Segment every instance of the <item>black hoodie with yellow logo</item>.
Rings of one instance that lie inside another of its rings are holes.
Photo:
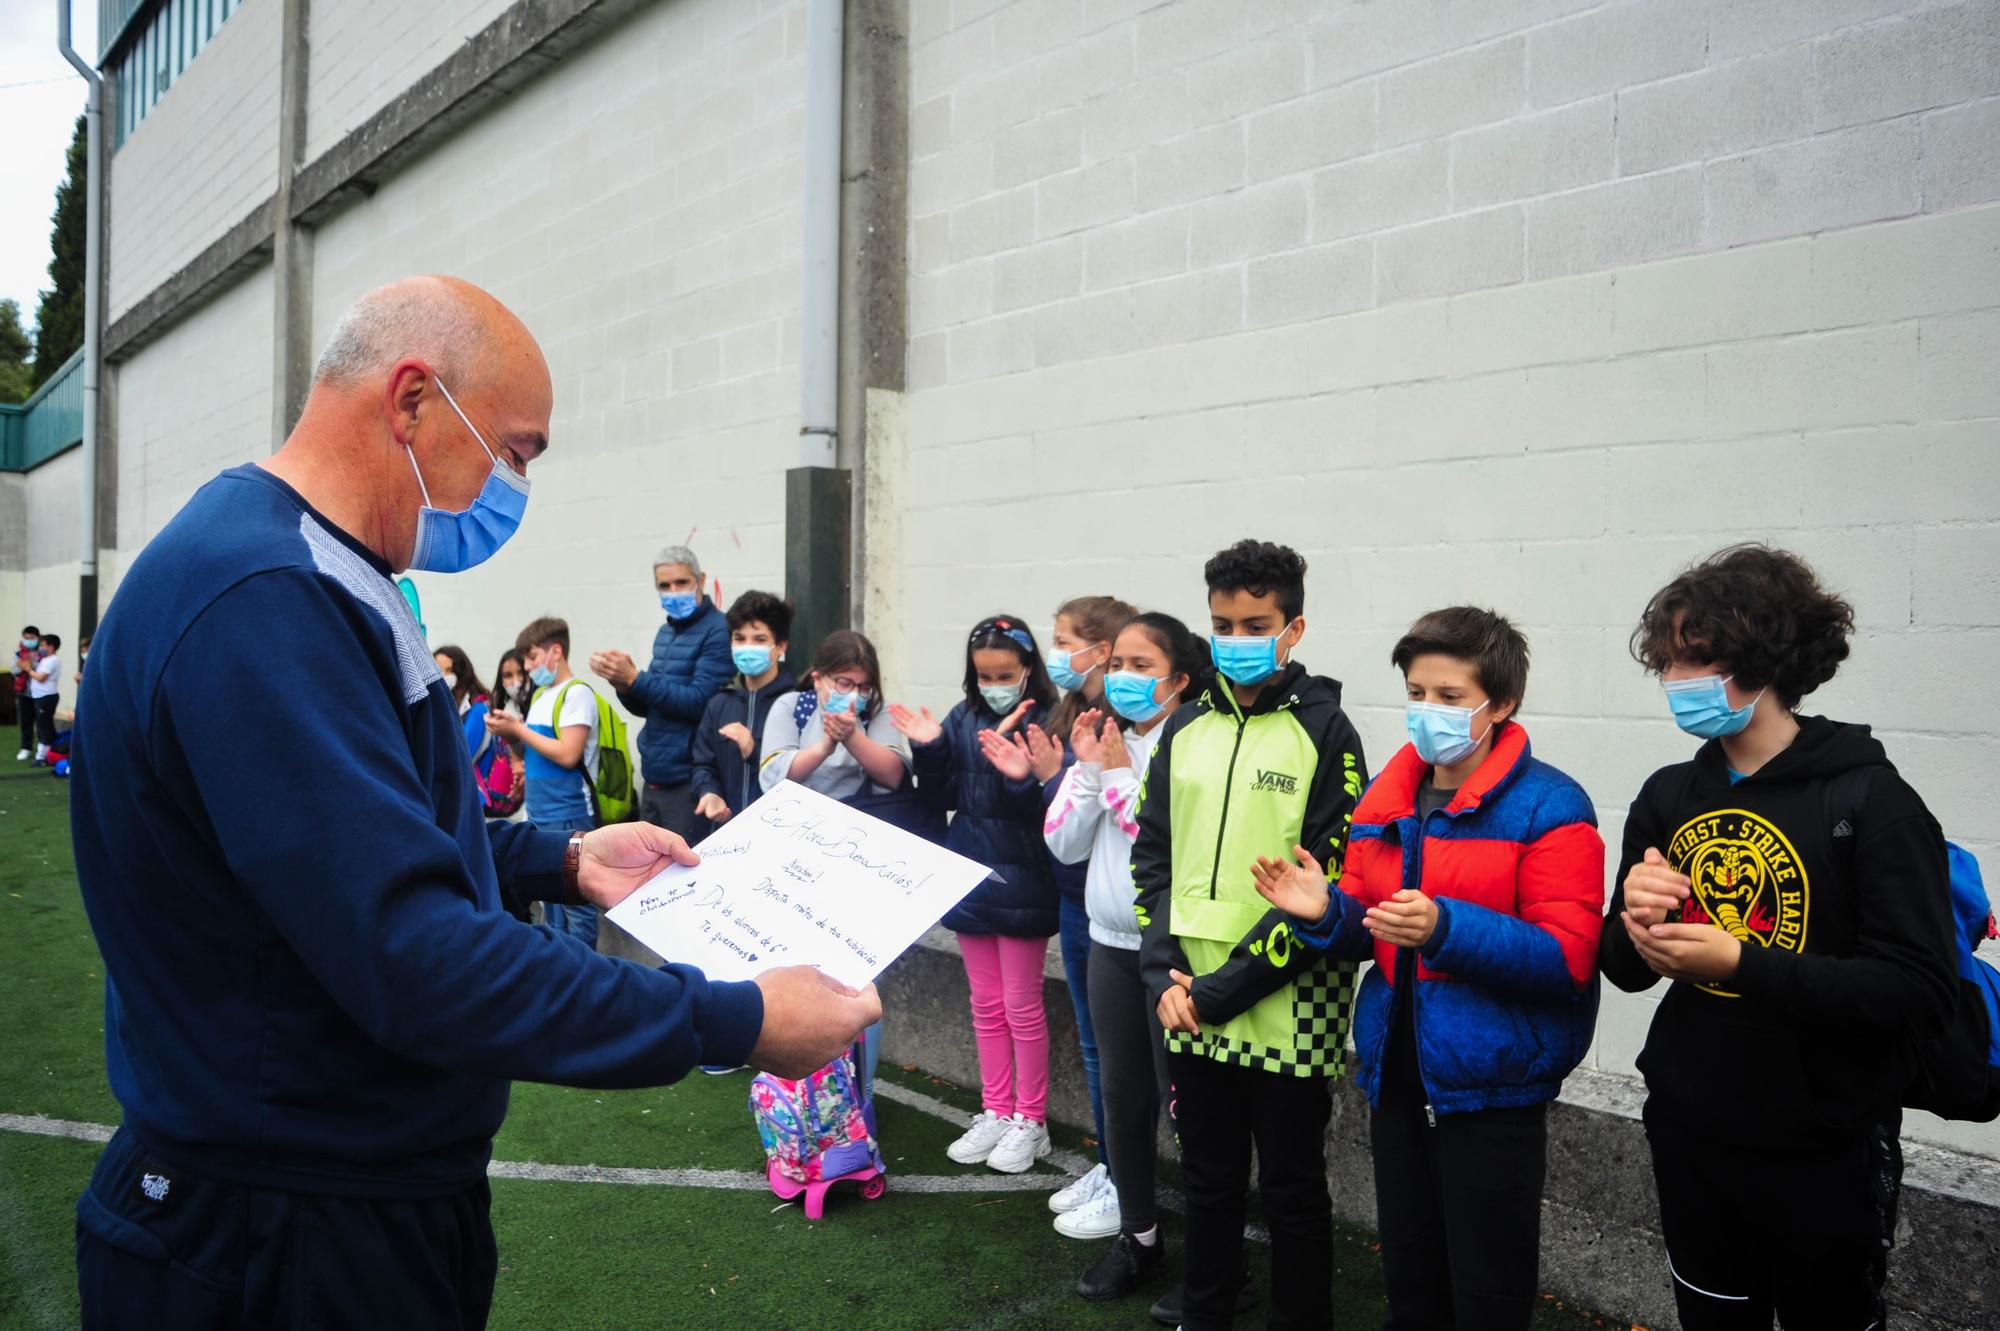
[[[1755,773],[1733,781],[1719,741],[1708,741],[1690,761],[1658,770],[1642,787],[1625,825],[1621,860],[1599,951],[1605,977],[1629,993],[1647,990],[1660,978],[1639,958],[1620,919],[1625,877],[1652,847],[1694,884],[1680,919],[1725,928],[1744,944],[1739,971],[1723,985],[1674,982],[1660,1003],[1638,1061],[1649,1090],[1648,1116],[1666,1114],[1687,1131],[1739,1144],[1747,1151],[1804,1147],[1879,1121],[1896,1109],[1915,1069],[1918,1041],[1944,1027],[1955,1003],[1955,959],[1947,863],[1941,830],[1866,727],[1803,716],[1794,743]]]

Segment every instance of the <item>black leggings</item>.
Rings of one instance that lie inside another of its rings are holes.
[[[1117,1189],[1122,1228],[1129,1233],[1144,1233],[1156,1224],[1155,1170],[1158,1111],[1169,1095],[1164,1036],[1141,979],[1139,951],[1108,946],[1093,939],[1087,973],[1087,998],[1097,1042],[1104,1117],[1105,1148],[1112,1180]]]

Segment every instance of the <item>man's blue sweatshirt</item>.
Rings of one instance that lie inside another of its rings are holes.
[[[96,636],[73,755],[73,835],[82,894],[106,965],[106,1048],[110,1082],[132,1131],[169,1165],[253,1184],[364,1197],[446,1193],[482,1175],[513,1077],[608,1089],[669,1083],[700,1063],[742,1063],[762,1026],[756,985],[712,983],[691,967],[648,968],[595,954],[556,933],[510,919],[502,901],[559,897],[565,834],[484,821],[455,704],[385,565],[268,472],[245,465],[208,483],[132,564]]]

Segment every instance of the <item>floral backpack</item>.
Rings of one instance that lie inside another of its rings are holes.
[[[522,806],[522,793],[516,790],[516,769],[510,747],[504,742],[490,737],[474,760],[475,785],[480,795],[485,814],[489,818],[508,818]]]
[[[885,1172],[876,1139],[873,1100],[866,1093],[851,1053],[846,1053],[804,1079],[792,1080],[761,1072],[752,1081],[749,1103],[773,1173],[798,1183],[813,1184],[872,1171]]]

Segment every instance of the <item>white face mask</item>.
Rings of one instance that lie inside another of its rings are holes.
[[[448,690],[455,691],[457,686],[457,678],[454,672],[446,671],[441,675],[445,686]]]

